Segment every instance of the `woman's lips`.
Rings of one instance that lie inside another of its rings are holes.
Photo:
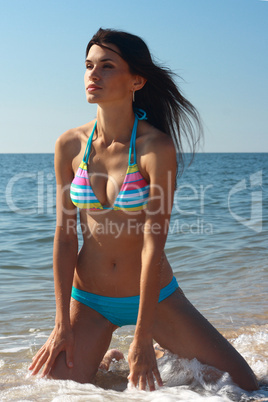
[[[93,92],[93,91],[101,89],[102,88],[96,85],[90,85],[87,87],[87,91],[89,92]]]

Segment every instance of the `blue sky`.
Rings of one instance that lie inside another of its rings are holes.
[[[268,152],[268,51],[268,1],[254,0],[105,0],[98,1],[94,0],[0,0],[0,13],[1,61],[0,66],[1,86],[0,133],[1,141],[0,152],[53,152],[56,139],[62,132],[85,123],[95,117],[96,106],[87,104],[83,84],[85,48],[92,35],[102,26],[121,29],[139,35],[145,40],[156,59],[167,65],[184,79],[178,81],[183,92],[198,109],[203,119],[205,130],[205,142],[202,150],[206,152]]]

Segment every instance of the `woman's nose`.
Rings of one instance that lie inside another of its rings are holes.
[[[88,71],[88,78],[92,80],[92,81],[96,81],[100,79],[99,73],[97,68],[95,67],[92,68],[92,69]]]

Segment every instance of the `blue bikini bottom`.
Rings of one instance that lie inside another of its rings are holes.
[[[139,305],[140,296],[120,297],[119,298],[113,297],[108,297],[95,294],[80,290],[74,287],[72,289],[72,298],[98,312],[106,318],[113,324],[120,327],[126,325],[135,325],[137,320]],[[168,297],[178,288],[178,284],[176,279],[174,276],[169,284],[160,290],[159,298],[158,302],[162,301]]]

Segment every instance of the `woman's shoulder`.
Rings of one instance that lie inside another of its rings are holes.
[[[176,150],[172,138],[167,134],[152,126],[146,122],[141,122],[144,123],[140,125],[140,131],[138,132],[137,143],[137,148],[139,157],[139,161],[141,169],[143,175],[147,177],[150,171],[157,171],[161,167],[162,170],[172,170],[176,171],[177,167],[176,154]]]
[[[176,157],[176,152],[175,148],[174,143],[171,137],[167,134],[154,127],[146,122],[141,122],[143,123],[140,128],[139,134],[137,139],[140,143],[140,149],[142,155],[150,155],[154,154],[161,157],[164,153],[165,156],[168,152],[171,158],[172,156]]]
[[[59,136],[56,142],[55,149],[55,153],[61,154],[68,158],[72,159],[79,154],[86,144],[90,133],[94,125],[95,119],[87,124],[74,128],[69,129]]]

